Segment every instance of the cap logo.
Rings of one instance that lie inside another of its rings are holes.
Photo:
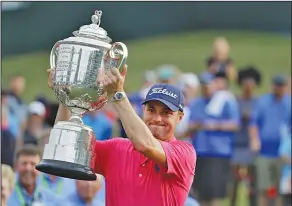
[[[172,92],[171,92],[166,89],[164,89],[160,87],[161,88],[154,88],[152,89],[150,94],[149,95],[149,96],[153,94],[163,94],[171,97],[176,99],[178,96]]]

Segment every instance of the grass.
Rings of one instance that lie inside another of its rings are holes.
[[[238,67],[248,64],[256,65],[260,68],[264,76],[263,86],[258,90],[261,94],[269,89],[269,81],[272,75],[279,72],[289,75],[291,67],[291,39],[277,34],[248,32],[236,31],[200,31],[202,32],[182,33],[125,42],[129,49],[128,68],[128,73],[126,83],[126,87],[130,92],[140,87],[143,71],[157,67],[158,65],[168,63],[177,65],[183,71],[201,73],[205,67],[206,56],[210,55],[213,39],[217,36],[224,36],[230,41],[231,47],[231,55]],[[55,100],[51,90],[47,89],[47,76],[46,69],[49,68],[49,51],[39,52],[8,57],[2,60],[2,79],[5,86],[10,75],[17,73],[25,76],[27,80],[27,86],[23,96],[25,101],[30,101],[38,94],[43,93],[50,99]]]

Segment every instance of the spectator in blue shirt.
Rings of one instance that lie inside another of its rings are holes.
[[[184,206],[200,206],[198,202],[193,198],[191,197],[187,197],[187,198],[186,202]]]
[[[220,204],[220,199],[227,197],[227,187],[230,165],[230,160],[233,150],[233,144],[235,133],[238,129],[239,121],[239,116],[238,105],[235,98],[227,89],[227,76],[221,72],[215,75],[215,80],[209,79],[201,79],[202,97],[198,98],[191,109],[191,114],[189,132],[193,132],[193,143],[198,157],[196,169],[196,173],[193,185],[198,194],[198,199],[201,205],[216,205]]]
[[[258,101],[256,108],[251,118],[250,125],[251,148],[254,153],[258,154],[256,160],[256,167],[257,185],[259,193],[258,206],[265,206],[268,204],[266,194],[267,191],[270,187],[277,186],[279,182],[281,165],[279,159],[278,149],[279,149],[281,137],[281,128],[286,127],[291,127],[291,99],[286,93],[286,85],[287,81],[284,75],[278,75],[273,78],[273,92],[262,96]],[[281,201],[279,196],[276,201],[279,206]]]
[[[37,181],[37,177],[39,173],[35,168],[36,164],[40,162],[40,158],[41,156],[39,150],[33,145],[24,145],[18,152],[16,156],[16,169],[18,173],[17,181],[13,191],[7,202],[7,206],[14,206],[19,205],[23,206],[36,204],[35,205],[47,206],[52,205],[62,205],[59,198],[53,193],[40,185]]]
[[[95,181],[90,181],[76,180],[76,190],[75,190],[66,196],[63,201],[64,205],[73,206],[86,206],[90,205],[99,206],[105,206],[105,196],[103,184],[103,178],[101,175],[97,174],[97,180]]]
[[[280,147],[279,150],[279,154],[284,164],[282,168],[282,173],[280,183],[280,192],[283,198],[283,206],[291,206],[291,186],[292,182],[291,173],[291,155],[292,157],[291,151],[292,153],[291,146],[291,130],[289,133],[289,129],[285,129],[286,131],[281,139]]]
[[[91,112],[88,112],[83,118],[83,123],[88,126],[92,128],[96,136],[96,140],[106,140],[111,138],[112,134],[112,123],[105,114],[101,111],[95,111]]]
[[[59,196],[63,196],[63,197],[67,195],[74,190],[75,186],[75,180],[67,178],[60,177],[52,175],[47,174],[45,173],[41,173],[38,177],[38,184],[42,185],[45,188],[51,191],[57,195]]]
[[[234,153],[232,157],[233,180],[233,188],[231,200],[231,206],[235,205],[237,197],[239,182],[243,180],[248,181],[249,185],[249,192],[250,206],[256,206],[256,198],[254,184],[255,169],[253,165],[253,155],[249,147],[249,136],[248,129],[250,118],[252,111],[255,107],[257,99],[255,92],[256,86],[259,86],[261,81],[261,76],[257,69],[249,66],[241,69],[238,73],[238,79],[237,81],[240,88],[240,94],[237,99],[239,106],[240,115],[241,119],[241,125],[240,129],[237,133],[235,139],[234,149]],[[242,174],[245,169],[247,172],[244,176],[244,178]]]

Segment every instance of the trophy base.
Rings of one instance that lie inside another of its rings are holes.
[[[96,175],[88,168],[81,165],[75,163],[65,162],[66,161],[53,160],[43,159],[36,167],[37,170],[41,172],[53,175],[72,179],[83,180],[92,181],[96,180]]]

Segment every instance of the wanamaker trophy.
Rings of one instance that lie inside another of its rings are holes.
[[[98,103],[105,98],[105,102],[109,98],[104,90],[100,80],[102,80],[105,70],[114,67],[121,69],[125,65],[128,54],[127,48],[124,43],[118,42],[111,44],[112,39],[108,37],[106,30],[100,27],[102,11],[95,11],[91,18],[92,24],[81,26],[79,30],[72,32],[74,36],[57,42],[53,47],[50,56],[50,64],[51,68],[55,68],[55,73],[53,85],[54,94],[59,102],[63,104],[71,110],[71,116],[69,121],[60,121],[52,128],[48,142],[45,146],[43,156],[41,161],[35,168],[42,172],[57,176],[65,177],[73,179],[86,180],[95,180],[97,176],[93,173],[94,161],[95,157],[94,153],[94,149],[96,137],[93,131],[90,127],[83,124],[82,117],[86,112],[99,110]]]

